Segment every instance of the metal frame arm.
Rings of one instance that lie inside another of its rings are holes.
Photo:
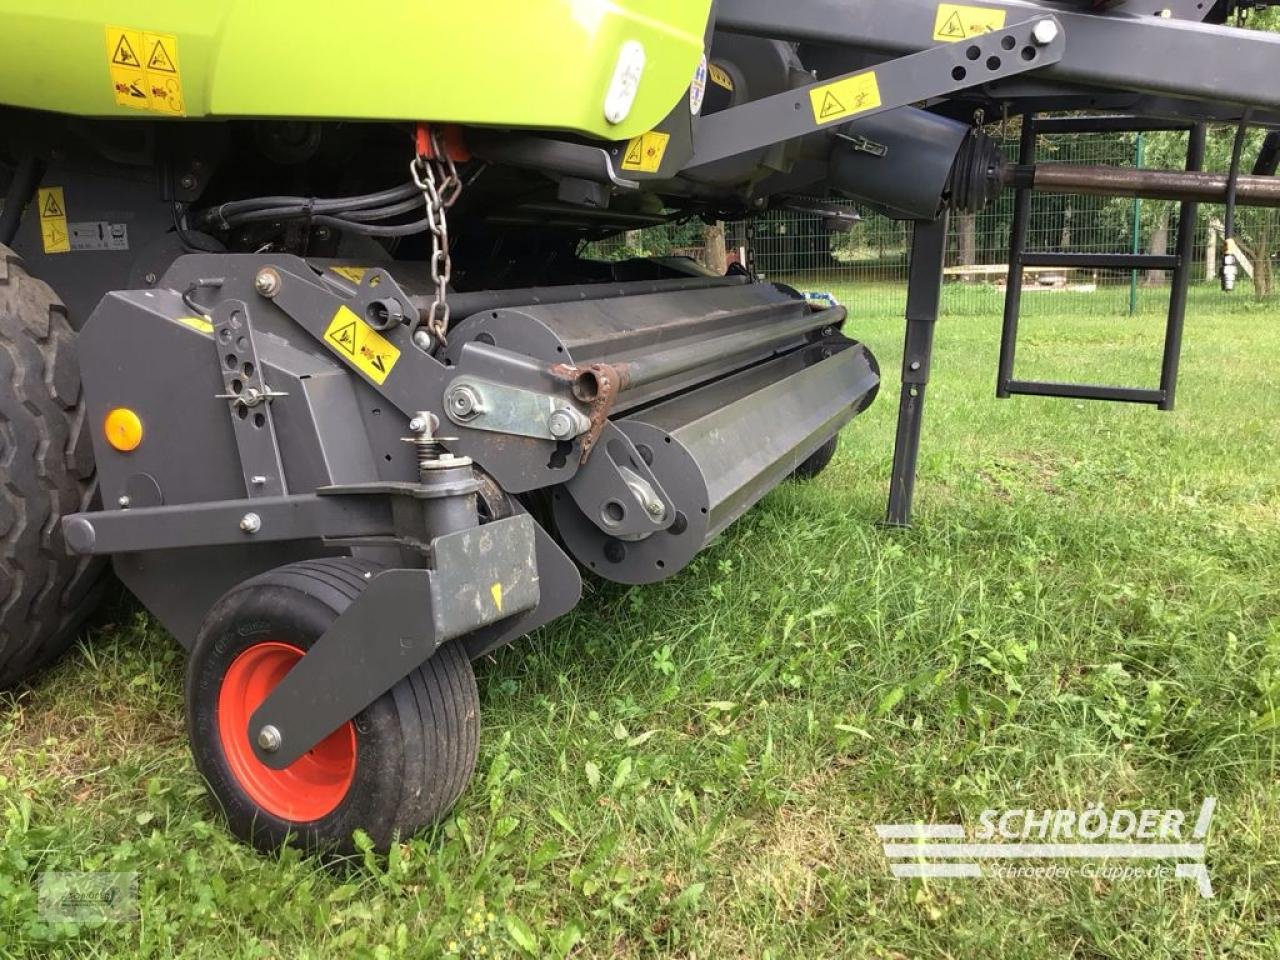
[[[1273,76],[1280,57],[1280,35],[1178,19],[1120,14],[1091,14],[1020,0],[982,0],[981,7],[1004,11],[1009,21],[1052,15],[1060,21],[1070,40],[1062,60],[1036,73],[1038,80],[1271,109],[1280,109],[1280,84],[1257,82],[1257,78]],[[716,28],[730,32],[826,45],[847,46],[895,57],[935,46],[939,11],[937,0],[893,0],[891,14],[882,0],[796,0],[782,5],[772,0],[719,0]]]
[[[1067,49],[1060,22],[1048,10],[1041,14],[960,44],[931,45],[930,49],[745,104],[702,118],[696,130],[694,154],[686,167],[693,168],[811,134],[851,119],[860,119],[929,99],[950,95],[970,87],[1024,74],[1061,61]]]

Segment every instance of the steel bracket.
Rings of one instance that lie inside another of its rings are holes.
[[[436,569],[391,569],[372,577],[368,586],[318,640],[255,711],[245,732],[259,760],[276,770],[287,767],[426,661],[441,645],[479,629],[536,608],[540,599],[534,523],[528,515],[521,515],[435,538],[431,544]],[[264,749],[258,736],[264,727],[274,727],[276,734],[267,739],[274,749]]]
[[[638,539],[669,528],[675,520],[676,507],[649,466],[649,462],[628,436],[613,421],[604,421],[597,452],[584,463],[565,487],[585,516],[603,531],[618,539]]]
[[[211,317],[214,328],[213,343],[225,391],[216,398],[228,400],[228,407],[249,498],[284,496],[287,491],[271,406],[271,398],[284,395],[271,390],[264,381],[248,307],[241,300],[229,299],[216,304]]]
[[[454,423],[474,429],[559,441],[568,441],[588,431],[591,426],[590,418],[561,396],[528,389],[467,375],[460,375],[451,382],[445,392],[444,405],[447,415]]]

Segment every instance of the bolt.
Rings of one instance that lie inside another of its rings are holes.
[[[913,371],[918,371],[921,367],[921,363],[918,361],[912,361],[909,365],[909,369]]]
[[[648,513],[655,518],[659,518],[663,516],[665,512],[665,508],[662,502],[655,498],[647,501],[645,505]]]
[[[125,495],[121,495],[117,501],[118,506],[123,509],[129,508],[131,501],[129,496]]]
[[[270,298],[275,296],[279,289],[280,279],[277,273],[269,268],[264,268],[258,272],[255,278],[254,285],[256,292],[265,297]]]
[[[157,281],[157,275],[152,272],[148,272],[144,278],[145,282],[149,285],[154,285]]]
[[[415,331],[412,337],[412,341],[416,347],[425,352],[430,352],[433,348],[434,342],[432,336],[427,330],[421,329]]]
[[[472,387],[465,385],[459,385],[450,390],[447,399],[450,414],[457,419],[469,419],[481,412],[482,408],[481,396]]]
[[[241,519],[239,523],[239,528],[244,532],[248,534],[253,534],[257,532],[261,529],[261,519],[258,514],[251,512],[245,514]]]
[[[257,737],[257,745],[264,752],[269,753],[273,753],[278,751],[282,743],[282,737],[278,729],[272,725],[265,725],[259,731]]]
[[[1037,22],[1033,29],[1032,38],[1037,46],[1046,46],[1051,44],[1059,37],[1059,27],[1055,20],[1044,19]]]
[[[548,429],[552,436],[559,440],[566,440],[574,435],[574,419],[566,410],[557,410],[548,418]]]
[[[195,176],[191,174],[185,174],[180,178],[179,183],[180,187],[185,190],[193,190],[197,184],[197,180]]]
[[[421,433],[425,431],[427,427],[427,420],[423,417],[414,417],[408,424],[409,431],[412,433]]]
[[[265,485],[267,481],[267,477],[262,475],[255,475],[251,477],[251,483],[256,486],[260,486]]]

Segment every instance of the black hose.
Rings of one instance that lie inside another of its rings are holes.
[[[390,219],[422,208],[424,202],[421,194],[393,205],[369,210],[317,211],[313,208],[302,205],[283,206],[243,212],[229,216],[224,219],[224,225],[229,228],[249,223],[267,222],[276,220],[305,219],[317,220],[319,216],[331,216],[362,222]]]
[[[1224,241],[1232,241],[1235,235],[1235,216],[1238,182],[1244,143],[1248,130],[1248,123],[1253,108],[1247,108],[1243,114],[1234,139],[1230,168],[1228,176],[1224,224]]]
[[[400,237],[423,233],[430,229],[430,222],[424,218],[410,223],[391,225],[380,225],[360,223],[334,216],[323,215],[312,218],[314,223],[353,233],[377,237]]]
[[[317,214],[333,214],[379,207],[386,204],[399,202],[420,193],[414,184],[408,183],[374,193],[349,197],[321,199],[295,196],[270,196],[231,201],[203,211],[201,217],[203,221],[224,227],[245,213],[285,209],[289,210],[300,209]],[[269,216],[261,219],[273,219]]]
[[[179,202],[174,202],[172,206],[174,228],[180,243],[186,252],[200,252],[219,253],[227,251],[225,245],[209,235],[201,233],[191,233],[187,231],[182,222],[185,214],[185,206]]]
[[[3,212],[0,216],[0,242],[7,246],[12,244],[20,225],[24,210],[31,199],[44,173],[45,165],[43,157],[30,150],[23,154],[18,163],[6,194]]]

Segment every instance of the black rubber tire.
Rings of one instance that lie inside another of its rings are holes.
[[[354,718],[357,746],[354,779],[338,806],[320,819],[304,822],[285,820],[262,809],[247,794],[228,765],[218,730],[217,704],[223,676],[235,657],[258,642],[277,639],[307,650],[358,595],[379,566],[347,557],[289,564],[237,585],[216,602],[203,624],[189,658],[186,682],[188,730],[196,763],[234,834],[264,850],[275,850],[288,843],[313,851],[352,852],[354,830],[364,829],[379,850],[443,817],[461,795],[475,767],[479,734],[479,698],[471,665],[460,644],[450,643]]]
[[[63,544],[61,517],[90,508],[96,494],[93,458],[73,334],[65,307],[47,284],[29,275],[16,254],[0,244],[0,690],[21,682],[64,652],[102,594],[106,564],[102,559],[70,555]]]
[[[791,475],[794,479],[808,480],[817,476],[829,465],[835,454],[838,447],[839,434],[832,437],[798,466]]]

